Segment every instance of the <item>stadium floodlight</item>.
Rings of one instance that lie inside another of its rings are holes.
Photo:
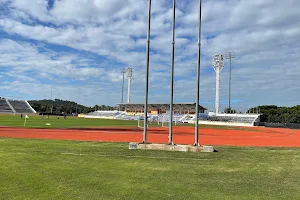
[[[151,0],[149,0],[148,15],[148,25],[147,38],[146,43],[147,41],[146,59],[146,73],[145,90],[145,97],[144,114],[144,122],[143,139],[143,143],[146,143],[147,141],[147,122],[148,104],[148,98],[149,80],[149,68],[150,50],[150,33],[151,15]]]
[[[199,135],[199,109],[200,91],[200,71],[201,45],[201,17],[202,13],[201,11],[202,5],[201,7],[202,1],[203,0],[199,0],[199,7],[198,24],[198,47],[197,64],[197,82],[196,89],[197,87],[196,98],[196,108],[195,113],[196,117],[195,126],[195,141],[194,146],[198,146],[199,145],[198,141]]]
[[[229,80],[229,90],[228,99],[229,97],[228,102],[228,107],[230,112],[231,110],[231,70],[232,58],[233,58],[237,57],[235,56],[235,52],[228,52],[227,54],[226,52],[225,58],[230,60],[230,65]]]
[[[214,69],[216,73],[216,93],[215,106],[216,114],[220,113],[219,112],[219,102],[220,86],[220,73],[224,66],[224,55],[220,54],[217,54],[213,56],[212,60],[212,64]]]
[[[126,69],[122,69],[121,71],[122,75],[122,94],[121,103],[124,103],[124,78],[126,71]]]
[[[128,88],[127,99],[127,103],[130,103],[130,98],[131,86],[132,72],[132,68],[128,67],[130,68],[127,68],[126,73],[128,80]]]
[[[171,65],[171,74],[170,99],[170,114],[169,131],[169,140],[168,144],[172,145],[173,143],[172,137],[173,133],[173,104],[174,86],[174,65],[175,47],[175,26],[176,8],[176,0],[173,0],[173,14],[172,31],[172,48]]]

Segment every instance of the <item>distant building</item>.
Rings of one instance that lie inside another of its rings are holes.
[[[173,105],[173,109],[175,114],[195,114],[196,103],[174,103]],[[123,109],[127,112],[131,114],[140,114],[144,113],[144,104],[125,103],[121,103],[117,105],[123,110]],[[169,112],[169,110],[170,104],[164,103],[160,104],[159,103],[155,104],[148,104],[148,113],[155,114],[163,114]],[[207,109],[199,105],[199,113],[204,113]]]

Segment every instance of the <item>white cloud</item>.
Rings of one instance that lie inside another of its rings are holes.
[[[20,78],[24,76],[31,77],[33,82],[36,76],[46,77],[57,83],[55,76],[68,77],[77,77],[88,85],[94,78],[100,80],[95,84],[101,84],[105,86],[101,92],[111,95],[112,100],[107,102],[111,104],[119,102],[120,84],[122,80],[120,69],[129,66],[134,69],[133,90],[133,101],[143,101],[145,73],[145,55],[147,23],[147,1],[126,0],[122,1],[116,0],[86,0],[78,2],[67,0],[54,2],[53,7],[49,7],[47,1],[37,0],[29,4],[22,0],[12,0],[11,3],[2,0],[8,8],[8,14],[0,16],[0,30],[23,37],[22,41],[9,36],[10,40],[1,40],[1,47],[0,52],[5,54],[1,57],[0,72],[2,67],[8,67]],[[244,105],[254,104],[271,104],[290,105],[296,103],[299,97],[294,90],[298,88],[297,79],[300,72],[297,67],[300,60],[300,55],[298,46],[300,35],[300,24],[297,20],[300,16],[298,9],[300,1],[294,0],[281,1],[261,0],[246,1],[230,0],[217,0],[213,1],[203,1],[203,11],[201,77],[201,101],[210,102],[208,106],[213,106],[215,90],[215,75],[211,68],[211,56],[216,53],[224,53],[228,51],[235,51],[237,56],[233,61],[232,82],[232,99],[241,100]],[[197,43],[198,0],[182,1],[178,0],[175,52],[176,54],[175,71],[177,78],[175,86],[178,101],[193,101],[195,97],[195,82]],[[170,61],[171,57],[171,26],[172,6],[169,0],[153,1],[152,31],[150,71],[151,101],[168,101]],[[221,98],[226,104],[228,84],[228,61],[221,75],[222,90]],[[61,50],[57,47],[45,48],[38,46],[44,44],[53,44],[73,49]],[[21,74],[33,70],[37,74]],[[88,87],[91,94],[94,87]],[[35,44],[32,40],[37,41],[39,45]],[[71,92],[68,98],[72,98]]]
[[[18,43],[14,41],[7,39],[0,40],[0,44],[3,48],[0,49],[1,56],[0,61],[2,67],[11,67],[10,72],[5,74],[7,75],[19,78],[24,77],[23,74],[24,73],[32,71],[41,73],[46,74],[65,77],[71,77],[75,79],[85,79],[93,77],[98,77],[106,74],[104,68],[86,67],[79,67],[85,64],[88,60],[80,58],[80,56],[64,54],[60,54],[59,52],[54,52],[44,48],[42,53],[37,46],[27,43]]]
[[[10,8],[12,8],[18,10],[18,11],[22,11],[35,18],[38,19],[45,21],[46,20],[50,17],[47,16],[47,7],[48,5],[47,0],[31,0],[30,3],[26,0],[13,0],[11,4],[10,3]]]

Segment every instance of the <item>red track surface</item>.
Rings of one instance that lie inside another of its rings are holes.
[[[201,144],[221,146],[257,146],[292,147],[300,147],[300,130],[282,129],[254,127],[247,130],[235,130],[215,129],[201,128],[199,132],[199,143]],[[53,139],[62,140],[98,141],[117,142],[141,142],[143,137],[143,130],[136,128],[108,128],[86,129],[36,129],[20,128],[0,127],[0,137],[23,138]],[[194,140],[194,127],[174,127],[173,140],[175,144],[193,144]],[[168,143],[168,128],[149,128],[148,131],[147,141],[153,143]]]

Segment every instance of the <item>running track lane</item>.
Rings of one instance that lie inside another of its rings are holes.
[[[201,144],[221,146],[262,146],[285,147],[300,147],[300,131],[298,130],[284,129],[260,128],[254,127],[256,128],[249,128],[246,130],[235,130],[215,129],[201,128],[199,132],[199,143]],[[141,142],[143,138],[143,130],[134,128],[119,129],[115,128],[105,128],[80,130],[72,129],[34,129],[22,128],[0,127],[0,137],[21,138],[49,139],[62,140],[96,141],[115,142]],[[174,127],[173,140],[174,144],[194,144],[194,127]],[[168,128],[149,128],[148,130],[147,141],[153,143],[168,143]]]

